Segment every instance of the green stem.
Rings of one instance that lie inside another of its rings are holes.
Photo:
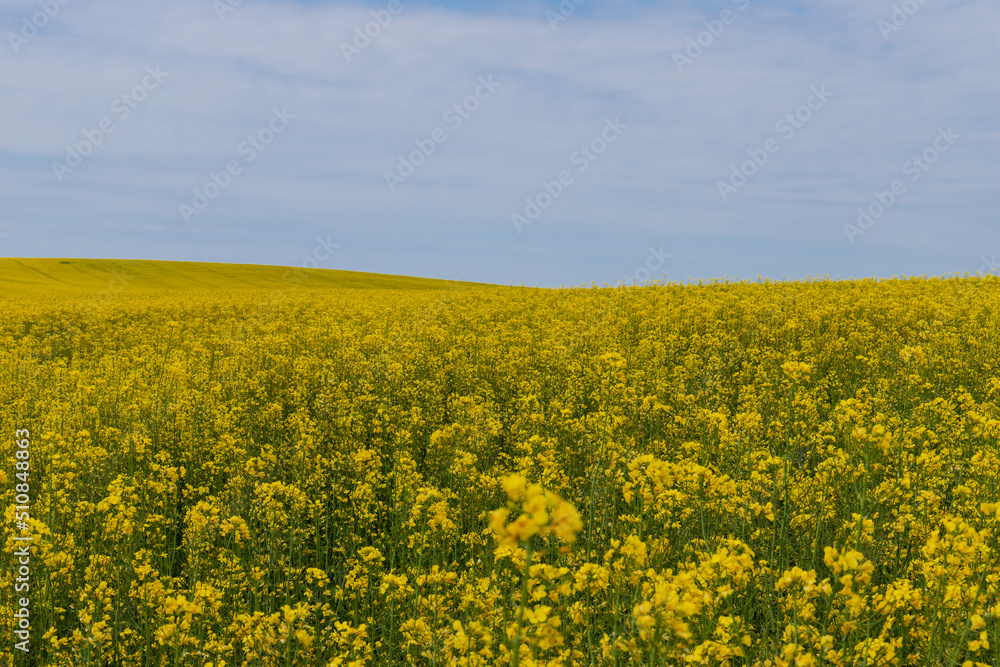
[[[522,639],[523,620],[525,608],[527,603],[528,585],[532,553],[532,545],[531,540],[529,537],[526,544],[525,569],[522,580],[520,605],[518,614],[517,629],[511,651],[511,667],[517,667],[519,659],[519,649]]]

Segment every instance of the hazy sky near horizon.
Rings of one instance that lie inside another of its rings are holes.
[[[1000,8],[993,0],[685,1],[591,0],[506,3],[400,0],[359,3],[294,0],[141,0],[135,3],[73,0],[0,1],[0,256],[133,258],[296,265],[487,282],[553,286],[665,276],[672,281],[718,277],[851,277],[961,273],[996,269],[1000,255]]]

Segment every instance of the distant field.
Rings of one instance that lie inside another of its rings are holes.
[[[323,665],[749,665],[756,667],[883,665],[980,667],[1000,664],[1000,279],[974,278],[672,285],[611,289],[538,290],[331,271],[288,275],[283,267],[73,260],[0,260],[0,505],[3,509],[0,604],[0,658],[13,665]]]
[[[119,286],[133,292],[144,292],[164,290],[194,290],[294,289],[353,288],[376,289],[441,289],[453,284],[448,281],[379,274],[276,266],[137,260],[0,258],[0,299],[10,296],[84,295]]]

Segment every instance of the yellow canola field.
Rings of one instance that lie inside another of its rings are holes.
[[[0,507],[4,508],[0,629],[3,664],[72,665],[781,665],[996,665],[1000,660],[998,493],[1000,482],[1000,279],[970,278],[714,284],[554,290],[475,286],[366,289],[325,284],[315,289],[118,290],[97,302],[84,293],[6,297],[0,304]],[[30,654],[16,648],[15,548],[31,535]],[[17,429],[30,430],[30,521],[26,532],[15,523]]]

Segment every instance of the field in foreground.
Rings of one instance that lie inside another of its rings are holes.
[[[317,271],[307,290],[273,285],[181,286],[109,289],[105,279],[43,297],[40,282],[0,301],[0,504],[4,509],[0,627],[3,664],[74,665],[796,665],[996,665],[1000,660],[998,497],[1000,461],[1000,279],[982,278],[550,290],[397,282],[372,289]],[[13,588],[22,536],[30,536],[30,654],[13,648],[20,596]],[[27,483],[18,479],[16,429],[30,430]],[[20,490],[30,495],[28,530],[14,523]]]

